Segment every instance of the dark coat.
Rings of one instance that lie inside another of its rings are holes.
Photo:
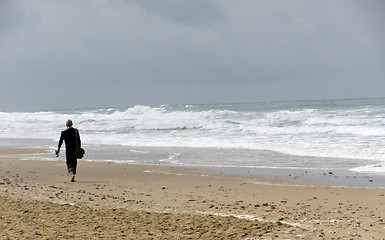
[[[61,132],[61,134],[58,146],[60,148],[64,140],[66,147],[66,151],[73,150],[75,150],[76,146],[77,143],[79,147],[81,147],[81,143],[80,136],[78,130],[72,127],[71,127]]]

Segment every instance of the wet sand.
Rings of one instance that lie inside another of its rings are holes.
[[[71,184],[64,161],[29,161],[13,158],[11,154],[29,153],[45,150],[27,149],[0,149],[0,185],[0,239],[178,239],[385,239],[385,189],[352,188],[305,184],[286,179],[253,177],[219,174],[207,174],[201,170],[172,167],[133,165],[79,161],[77,182]]]

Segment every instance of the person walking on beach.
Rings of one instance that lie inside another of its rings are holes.
[[[71,182],[75,182],[75,178],[77,166],[77,158],[75,152],[75,151],[77,144],[80,148],[81,147],[81,143],[80,136],[78,130],[72,127],[73,125],[72,120],[68,119],[70,120],[67,120],[66,125],[67,129],[61,132],[61,134],[60,139],[58,144],[58,148],[55,152],[57,156],[59,155],[61,146],[62,146],[63,141],[65,142],[66,150],[66,163],[68,170],[68,171],[71,176]]]

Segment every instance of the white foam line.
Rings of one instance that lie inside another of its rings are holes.
[[[267,221],[261,218],[258,218],[252,215],[241,215],[231,214],[219,213],[211,212],[197,211],[194,213],[205,215],[211,215],[225,217],[232,216],[230,217],[235,217],[239,219],[245,219],[255,221],[267,222]]]
[[[147,173],[155,173],[167,175],[171,175],[182,176],[185,174],[177,173],[172,173],[164,171],[158,170],[145,170],[142,172]]]
[[[261,218],[256,217],[252,215],[240,215],[234,214],[216,213],[212,212],[196,211],[197,214],[210,215],[225,217],[234,217],[240,219],[244,219],[253,221],[257,221],[267,223],[273,223],[273,221],[269,221]],[[299,223],[291,223],[283,221],[276,221],[283,224],[295,227],[304,228],[309,228],[309,227]]]
[[[330,220],[311,220],[308,222],[314,223],[318,223],[316,224],[323,223],[336,223],[341,222],[341,221],[334,219]]]
[[[134,163],[134,160],[128,160],[130,159],[124,160],[108,160],[110,159],[103,160],[99,160],[87,159],[82,160],[85,161],[89,162],[104,163],[108,163],[125,164],[130,164]]]
[[[52,157],[53,158],[37,157],[22,157],[20,158],[19,159],[19,160],[24,161],[55,161],[53,162],[57,161],[61,161],[57,159]]]
[[[247,180],[249,181],[245,181],[247,182],[258,185],[276,186],[295,187],[315,187],[312,185],[306,185],[290,184],[282,184],[266,182],[255,181]]]
[[[304,185],[286,184],[278,184],[266,182],[260,182],[254,181],[248,180],[250,181],[245,181],[247,182],[258,185],[275,186],[294,187],[302,187],[304,188],[309,187],[313,188],[318,186],[316,185]],[[325,185],[321,184],[317,187],[321,187],[340,188],[350,188],[363,189],[361,188],[368,189],[385,189],[385,187],[366,187],[358,186],[340,185]]]
[[[73,203],[64,201],[53,201],[51,202],[56,204],[67,205],[74,206],[77,204]]]
[[[141,153],[144,154],[149,152],[137,150],[130,150],[130,152],[137,153]]]

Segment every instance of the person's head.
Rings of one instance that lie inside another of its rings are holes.
[[[72,124],[72,120],[68,119],[66,122],[66,126],[69,128],[70,127],[72,127],[73,123]]]

